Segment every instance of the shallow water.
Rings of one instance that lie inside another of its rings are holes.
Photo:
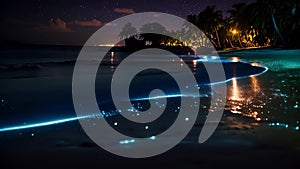
[[[261,65],[266,66],[270,69],[265,73],[259,76],[236,80],[234,80],[228,83],[228,88],[229,94],[227,98],[227,109],[234,113],[253,118],[260,123],[262,121],[266,124],[272,127],[281,127],[295,130],[299,130],[300,113],[299,101],[300,103],[300,50],[262,50],[254,51],[242,51],[221,55],[224,58],[250,63],[254,65]]]
[[[20,51],[10,51],[6,53],[2,51],[1,56],[1,64],[6,66],[10,64],[19,65],[30,63],[42,66],[37,69],[22,69],[11,71],[0,71],[0,82],[1,86],[0,95],[1,106],[0,113],[0,126],[3,127],[29,124],[46,121],[74,117],[75,115],[72,99],[72,77],[74,60],[78,53],[72,49],[66,50],[57,49],[37,50],[27,51],[24,58]],[[240,61],[250,63],[255,66],[266,66],[270,69],[265,73],[258,76],[249,76],[239,79],[233,79],[227,82],[227,94],[226,109],[232,113],[256,120],[258,124],[268,125],[273,127],[282,127],[295,130],[299,130],[299,125],[300,116],[299,112],[300,72],[300,59],[299,50],[294,51],[250,51],[233,53],[222,55],[221,59],[225,62],[235,62]],[[110,53],[115,56],[108,60],[108,63],[102,71],[105,74],[104,79],[108,79],[116,67],[115,63],[120,53]],[[192,62],[190,66],[196,78],[201,72],[198,65]],[[102,95],[108,88],[101,88],[96,92],[100,95],[97,97],[106,99],[106,95]],[[210,97],[209,89],[205,89],[200,92],[201,97]],[[166,75],[161,74],[157,74],[151,78],[156,76],[161,78]],[[247,69],[241,71],[247,74]],[[57,57],[51,57],[53,53]],[[210,63],[215,59],[211,58]],[[35,58],[38,54],[38,59]]]

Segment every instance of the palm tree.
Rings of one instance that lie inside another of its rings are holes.
[[[140,33],[142,38],[146,41],[150,42],[152,46],[159,46],[161,44],[163,36],[161,35],[166,34],[168,33],[168,32],[165,27],[164,27],[160,24],[156,22],[152,22],[154,23],[148,23],[144,25],[140,28]],[[150,34],[146,32],[157,32],[162,34],[160,35],[158,34]]]
[[[125,39],[135,35],[137,34],[137,30],[136,28],[132,26],[132,23],[128,23],[126,24],[125,24],[123,28],[122,27],[122,31],[119,33],[119,37],[122,39]]]
[[[246,5],[247,7],[246,3],[237,3],[239,4],[235,4],[231,7],[233,8],[227,11],[228,12],[232,15],[228,18],[228,20],[227,24],[229,24],[228,27],[229,28],[228,31],[231,32],[234,30],[234,33],[230,35],[231,37],[232,38],[236,36],[240,47],[244,47],[244,45],[242,43],[241,37],[246,35],[244,34],[249,30],[250,26],[247,20],[247,12],[245,11]]]
[[[289,33],[287,32],[292,30],[289,27],[292,21],[292,12],[298,4],[297,0],[287,0],[283,1],[277,0],[258,0],[258,1],[249,5],[248,6],[249,10],[250,22],[256,27],[260,29],[261,33],[262,36],[266,36],[273,37],[274,44],[272,45],[277,45],[278,41],[277,39],[279,38],[284,46],[288,46],[288,44],[285,36],[284,35]]]
[[[187,20],[192,23],[196,25],[200,30],[202,30],[211,41],[215,47],[220,48],[221,46],[221,44],[219,36],[219,30],[222,26],[223,18],[222,13],[223,12],[219,10],[215,11],[215,6],[207,6],[204,10],[197,15],[191,15],[187,16]]]
[[[225,18],[223,22],[223,26],[221,27],[219,31],[220,37],[220,39],[222,43],[223,48],[229,47],[234,48],[235,48],[235,47],[232,41],[233,40],[232,36],[232,32],[231,34],[230,30],[232,27],[232,23],[231,18]]]
[[[216,47],[220,48],[221,46],[218,31],[222,25],[221,24],[223,19],[222,12],[223,11],[217,10],[219,11],[215,11],[215,6],[207,6],[206,9],[198,14],[198,25],[197,25],[210,39],[215,46]],[[215,38],[218,41],[216,42],[215,43]]]
[[[132,46],[133,44],[136,40],[137,30],[136,28],[132,26],[132,23],[127,23],[127,25],[126,23],[119,34],[120,39],[125,41],[125,46]]]
[[[198,47],[202,46],[209,47],[214,47],[209,45],[211,44],[207,42],[209,41],[209,40],[206,33],[203,32],[203,30],[199,31],[198,28],[199,28],[198,20],[196,15],[189,15],[187,18],[189,22],[184,22],[182,26],[183,26],[183,30],[182,41],[187,43],[187,45],[191,47],[191,46]]]

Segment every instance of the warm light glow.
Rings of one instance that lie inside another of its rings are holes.
[[[197,60],[193,60],[193,67],[196,68],[197,66]]]
[[[110,47],[117,46],[119,45],[111,44],[97,44],[97,46],[102,47]]]
[[[193,60],[193,74],[196,74],[197,68],[197,60]]]
[[[114,62],[114,52],[111,52],[111,54],[110,63],[113,64]]]
[[[257,62],[256,62],[249,63],[253,66],[261,66],[261,64]]]
[[[251,80],[252,86],[253,91],[256,93],[260,91],[260,87],[258,83],[257,78],[256,76],[250,76]]]
[[[235,33],[236,35],[238,31],[236,29],[232,29],[231,32],[231,33],[235,35]]]
[[[243,100],[240,95],[240,90],[237,83],[237,79],[235,78],[233,78],[232,81],[232,85],[231,96],[231,100],[235,100],[238,101]]]
[[[239,57],[231,57],[232,62],[239,62],[240,61]]]

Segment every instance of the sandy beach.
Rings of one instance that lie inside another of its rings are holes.
[[[219,126],[211,138],[203,144],[198,144],[198,137],[204,122],[210,96],[205,89],[201,99],[201,108],[197,121],[187,137],[172,149],[158,156],[142,159],[133,159],[116,156],[98,147],[84,132],[77,120],[45,126],[0,132],[0,157],[1,165],[5,168],[121,168],[282,168],[298,168],[300,157],[299,113],[298,104],[300,91],[299,86],[300,79],[299,74],[299,50],[289,51],[260,50],[254,51],[246,51],[228,52],[220,54],[221,60],[226,60],[225,67],[227,78],[244,77],[240,79],[227,81],[227,93],[226,108]],[[64,61],[74,59],[74,55],[70,55],[70,58],[59,59],[42,63],[38,62],[41,67],[37,69],[33,68],[26,71],[10,70],[0,70],[1,84],[0,96],[2,101],[1,106],[1,130],[8,127],[32,124],[54,120],[68,118],[76,116],[72,103],[71,91],[73,63]],[[197,78],[203,77],[200,63],[194,73]],[[268,71],[258,76],[250,77],[251,74],[256,74],[263,71],[262,66],[268,67]],[[160,141],[166,144],[172,142],[172,137]],[[133,128],[131,132],[138,135],[141,130]],[[114,145],[132,147],[135,143],[124,145]],[[238,57],[238,62],[232,61],[232,57]],[[109,73],[112,67],[108,67],[104,72]],[[98,94],[107,89],[98,89]],[[151,77],[161,76],[156,74]],[[25,63],[13,63],[21,65]]]

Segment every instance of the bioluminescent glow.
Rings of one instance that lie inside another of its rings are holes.
[[[286,128],[290,128],[294,130],[299,130],[299,126],[297,126],[293,127],[289,125],[290,124],[276,122],[275,124],[274,122],[272,123],[267,124],[271,127],[279,127]]]
[[[135,139],[131,139],[129,140],[123,140],[119,141],[119,144],[123,145],[126,144],[131,144],[137,142]],[[152,136],[147,139],[154,140],[156,139],[156,136]]]
[[[0,128],[0,132],[16,130],[19,130],[33,128],[46,126],[58,124],[62,123],[69,122],[82,119],[93,118],[105,118],[113,116],[121,112],[121,110],[114,110],[112,111],[101,111],[101,113],[99,114],[92,114],[84,116],[80,116],[68,118],[56,120],[45,122],[35,123],[26,125],[22,125],[10,127]],[[116,121],[114,124],[115,126],[118,125]]]
[[[74,121],[80,119],[100,117],[103,118],[112,116],[117,114],[121,112],[121,110],[114,110],[116,111],[106,112],[102,111],[100,115],[90,115],[78,117],[74,117],[56,120],[45,122],[31,124],[25,125],[21,125],[17,126],[0,128],[0,132],[1,132],[26,129],[39,127],[52,125],[57,124]],[[134,101],[157,100],[155,99],[167,98],[186,97],[201,97],[201,95],[197,94],[188,94],[190,95],[182,94],[167,94],[169,95],[164,95],[151,97],[139,98],[131,99]],[[245,78],[258,76],[268,71],[268,67],[262,67],[266,69],[261,73],[255,74],[248,76],[234,77],[230,79],[228,79],[224,81],[205,84],[203,85],[214,85],[224,83],[226,83],[230,81],[235,81],[239,79]],[[295,108],[299,108],[298,103],[296,103],[294,107]],[[274,125],[271,122],[270,126],[278,126],[275,122]],[[300,130],[298,126],[293,129],[298,130]],[[114,124],[116,127],[118,124],[116,121]],[[147,130],[148,126],[144,128]],[[130,112],[129,108],[127,112]],[[257,89],[255,88],[255,90],[259,90]],[[280,124],[279,126],[282,127]],[[186,121],[188,121],[187,118]],[[286,125],[283,126],[286,127]]]
[[[134,143],[136,141],[133,139],[129,140],[124,140],[118,142],[121,144],[127,144]]]
[[[137,98],[131,100],[136,101],[154,100],[164,98],[168,98],[185,97],[201,97],[201,95],[193,94],[195,95],[191,94],[188,95],[184,94],[166,94],[168,95],[163,95],[151,97]],[[216,82],[205,84],[202,85],[215,85],[225,83],[232,81],[235,81],[236,84],[236,80],[246,78],[253,77],[251,78],[258,76],[267,72],[268,71],[268,67],[263,67],[265,70],[263,72],[256,74],[244,76],[237,77],[233,77],[224,81]]]
[[[153,136],[149,137],[149,139],[154,140],[156,139],[156,136]]]
[[[1,132],[7,131],[18,130],[32,128],[40,127],[45,126],[57,124],[73,121],[81,119],[90,118],[93,116],[83,116],[81,117],[75,117],[63,119],[57,120],[46,122],[37,123],[33,124],[23,125],[11,127],[1,128],[0,131]]]
[[[188,95],[184,94],[166,94],[168,95],[163,95],[151,97],[139,98],[131,99],[134,101],[141,101],[150,100],[154,100],[164,98],[169,98],[184,97],[200,97],[200,96],[196,94],[192,95],[193,94]]]
[[[250,77],[257,76],[261,75],[267,72],[269,69],[268,67],[261,67],[265,69],[265,70],[259,73],[251,75],[244,76],[234,77],[228,79],[224,81],[210,83],[204,84],[202,84],[207,86],[208,85],[216,85],[229,82],[233,80],[234,79],[239,80],[237,79],[242,79]]]

